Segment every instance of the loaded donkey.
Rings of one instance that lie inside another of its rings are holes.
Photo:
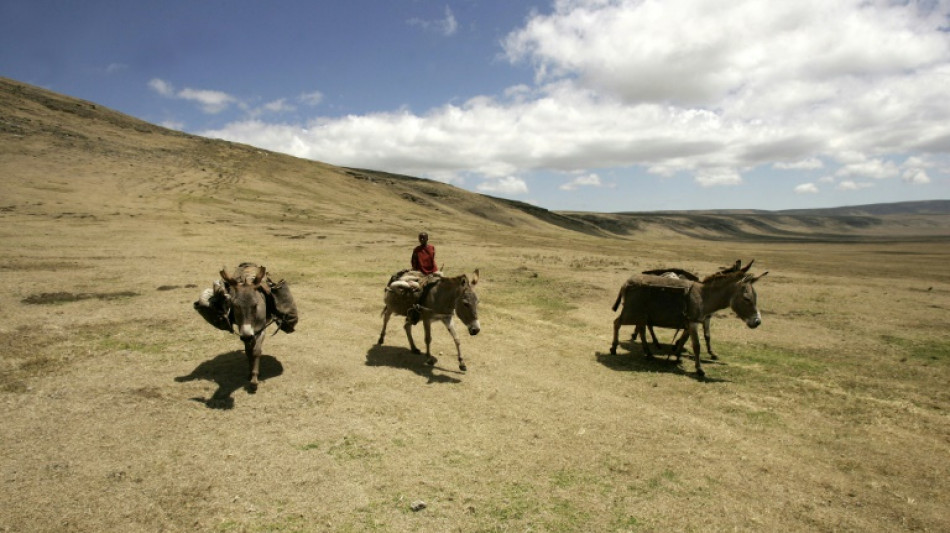
[[[243,342],[249,367],[249,392],[256,392],[259,383],[260,361],[265,330],[271,323],[277,323],[280,332],[292,333],[298,321],[297,309],[287,284],[284,280],[274,283],[267,275],[266,267],[251,263],[242,263],[231,274],[224,268],[219,272],[223,282],[215,281],[212,289],[206,289],[193,305],[202,317],[217,328],[237,334]]]
[[[677,357],[687,338],[691,339],[696,372],[701,378],[705,374],[701,366],[698,330],[700,324],[713,312],[730,307],[751,329],[761,325],[761,316],[757,306],[757,296],[753,285],[768,272],[755,277],[748,272],[754,261],[744,267],[725,270],[704,278],[701,282],[644,274],[634,275],[623,284],[613,307],[615,312],[623,302],[623,309],[614,322],[613,339],[610,353],[616,354],[620,326],[625,325],[636,325],[644,353],[648,356],[653,356],[645,335],[647,325],[688,330],[673,347]]]

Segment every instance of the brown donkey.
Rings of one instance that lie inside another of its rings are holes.
[[[227,287],[231,308],[233,326],[237,326],[237,332],[244,344],[250,370],[248,390],[253,393],[257,391],[260,362],[265,330],[268,324],[265,294],[270,292],[269,284],[265,283],[266,267],[243,262],[230,276],[225,268],[221,270],[220,274]]]
[[[757,307],[757,297],[753,284],[768,273],[757,276],[747,274],[752,262],[745,267],[717,273],[707,277],[700,282],[649,275],[634,275],[622,286],[614,307],[615,311],[623,301],[623,309],[614,322],[613,340],[610,354],[616,354],[620,325],[636,325],[644,353],[648,356],[653,356],[644,333],[647,325],[669,328],[686,328],[688,333],[677,342],[674,351],[678,355],[688,337],[692,339],[692,347],[697,375],[704,376],[699,355],[700,349],[698,329],[703,320],[716,311],[730,307],[751,329],[761,325],[761,316]]]
[[[420,292],[408,290],[397,290],[393,282],[398,280],[391,280],[385,291],[382,330],[377,344],[383,344],[389,319],[393,313],[407,317],[404,327],[413,353],[421,353],[415,344],[410,330],[415,322],[408,317],[410,310],[417,310],[424,326],[426,350],[426,363],[433,366],[437,360],[430,352],[431,334],[431,323],[435,320],[441,321],[451,334],[455,343],[460,370],[466,371],[467,369],[461,354],[459,337],[452,322],[453,316],[457,316],[466,326],[470,335],[477,335],[480,331],[477,308],[478,298],[474,290],[479,280],[479,270],[476,269],[471,279],[464,275],[449,278],[431,275],[426,282],[427,286]]]

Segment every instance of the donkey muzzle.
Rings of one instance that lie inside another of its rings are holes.
[[[244,324],[239,329],[239,335],[242,340],[246,342],[254,339],[255,335],[254,327],[249,324]]]
[[[480,326],[478,322],[477,321],[472,323],[472,324],[468,326],[468,330],[471,336],[473,336],[477,335],[480,331]]]
[[[758,315],[746,321],[748,327],[752,329],[754,329],[761,325],[761,319]]]

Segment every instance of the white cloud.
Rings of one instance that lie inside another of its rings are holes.
[[[477,189],[482,192],[491,193],[496,193],[510,195],[528,194],[528,189],[527,184],[521,179],[514,176],[507,176],[502,178],[486,181],[478,185]]]
[[[871,183],[863,182],[856,182],[852,180],[845,180],[840,182],[836,188],[843,191],[854,191],[862,189],[869,188],[875,186]]]
[[[927,157],[912,156],[907,158],[901,166],[902,170],[901,178],[904,182],[917,185],[927,184],[931,183],[931,179],[926,169],[933,169],[938,166],[934,161]]]
[[[704,169],[699,171],[695,175],[695,181],[703,187],[722,186],[729,186],[738,185],[742,183],[741,175],[736,171],[732,169]]]
[[[550,14],[534,13],[503,41],[505,58],[534,69],[536,84],[515,86],[496,96],[479,96],[415,114],[406,110],[320,119],[297,125],[243,119],[204,134],[254,144],[336,164],[371,167],[424,176],[442,175],[487,178],[486,187],[502,187],[500,180],[538,170],[588,174],[594,169],[641,167],[658,176],[692,175],[699,186],[742,185],[744,172],[763,167],[792,171],[826,170],[826,179],[836,175],[844,189],[868,186],[863,180],[905,179],[923,182],[925,166],[893,163],[925,153],[950,153],[950,106],[946,106],[946,80],[950,78],[950,32],[943,31],[950,8],[947,1],[925,3],[858,0],[764,3],[758,0],[738,0],[724,4],[698,0],[556,0]],[[453,12],[446,7],[443,32],[458,30]],[[426,29],[436,28],[433,22],[414,21]]]
[[[174,97],[174,88],[172,84],[168,82],[158,78],[154,78],[148,82],[148,86],[157,93],[162,96],[169,97]]]
[[[239,104],[239,101],[234,97],[224,92],[220,91],[185,88],[176,92],[174,86],[170,83],[164,80],[158,78],[154,78],[148,82],[148,86],[163,97],[180,99],[195,102],[205,113],[214,114],[220,113],[233,104]]]
[[[597,174],[592,173],[578,176],[569,182],[559,186],[559,190],[570,191],[575,190],[581,187],[603,187],[605,186]]]
[[[177,93],[177,98],[196,102],[206,113],[215,114],[225,110],[230,104],[237,103],[237,99],[222,91],[208,90],[185,88]]]
[[[835,174],[840,177],[848,177],[853,176],[876,179],[886,179],[895,177],[900,173],[897,165],[890,161],[877,159],[853,163],[842,166]]]
[[[818,187],[813,183],[806,183],[798,185],[794,189],[795,194],[815,194],[819,192]]]
[[[267,103],[262,107],[263,110],[274,113],[289,112],[296,110],[295,106],[287,103],[286,99],[283,98]]]
[[[912,184],[929,184],[931,180],[926,171],[920,168],[914,168],[904,171],[901,177],[903,181]]]
[[[408,24],[421,27],[426,30],[435,31],[445,36],[450,36],[456,34],[458,27],[458,22],[449,6],[445,6],[445,15],[442,19],[434,20],[426,20],[415,18],[409,20]]]
[[[800,161],[790,162],[778,162],[773,165],[776,169],[793,170],[813,170],[823,168],[824,165],[820,159],[816,157],[811,157]]]
[[[106,73],[111,74],[125,70],[129,69],[128,65],[119,63],[111,63],[105,69]]]
[[[162,127],[174,130],[183,131],[186,125],[183,122],[171,120],[166,120],[159,123]]]
[[[321,92],[317,91],[312,91],[314,92],[304,93],[299,95],[297,99],[302,104],[313,107],[318,105],[324,100],[324,96]]]

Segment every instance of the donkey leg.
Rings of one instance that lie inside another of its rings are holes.
[[[259,384],[259,375],[260,361],[262,353],[262,346],[264,335],[263,331],[247,341],[245,341],[245,351],[248,358],[249,368],[249,379],[248,390],[251,394],[256,392]]]
[[[618,315],[613,324],[613,335],[612,344],[610,350],[611,355],[616,355],[617,347],[619,343],[619,332],[621,325],[621,316]]]
[[[417,354],[421,353],[419,349],[415,345],[411,332],[412,325],[411,321],[407,317],[404,328],[410,345],[411,352]]]
[[[658,341],[652,325],[648,325],[649,332],[653,340],[653,342],[654,346],[658,348],[660,347],[660,343]]]
[[[388,323],[392,315],[392,311],[387,306],[382,313],[383,317],[383,323],[381,332],[378,341],[377,345],[382,345],[384,341],[385,336]]]
[[[430,348],[432,336],[431,335],[431,322],[427,319],[423,319],[424,337],[426,348],[426,364],[431,366],[437,362],[437,358],[436,358],[431,355]]]
[[[682,334],[677,339],[674,335],[674,342],[673,351],[676,356],[678,362],[681,360],[681,355],[685,347],[686,342],[690,339],[690,331],[688,326],[681,331]],[[677,330],[677,333],[680,333],[680,330]]]
[[[451,317],[447,318],[449,319],[444,319],[443,322],[451,335],[455,343],[457,351],[457,356],[459,364],[460,371],[466,371],[467,368],[462,357],[460,346],[460,340],[454,327]]]
[[[691,339],[691,344],[694,356],[696,373],[698,377],[702,378],[705,374],[701,367],[700,348],[698,333],[699,327],[699,322],[690,322],[689,327],[689,335]]]
[[[705,342],[707,350],[712,360],[718,360],[718,356],[713,351],[711,344],[710,324],[711,318],[710,316],[706,316],[703,321],[703,329]]]
[[[650,348],[646,333],[647,328],[646,324],[636,324],[637,332],[640,337],[642,349],[646,357],[653,357],[652,351]]]

